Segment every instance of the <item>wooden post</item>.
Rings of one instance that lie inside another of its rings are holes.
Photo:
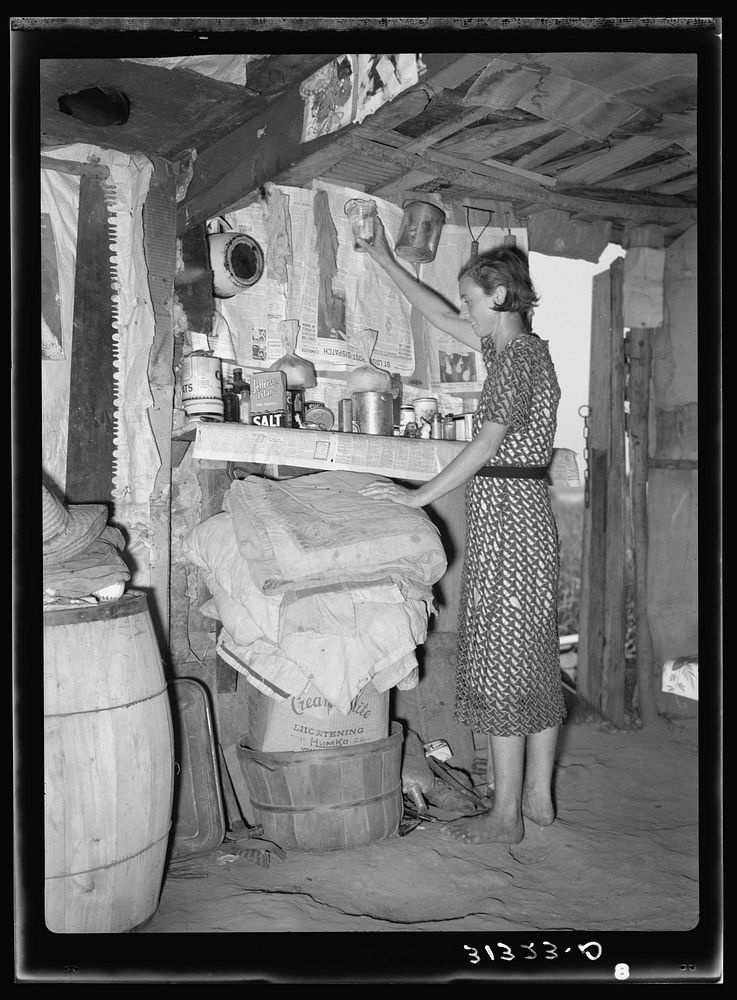
[[[589,505],[584,514],[577,690],[581,699],[599,710],[616,725],[624,724],[624,644],[625,622],[624,579],[624,342],[622,316],[623,261],[619,258],[608,271],[594,277],[592,302],[592,331],[589,394],[591,413],[589,419]]]
[[[624,363],[624,332],[622,310],[623,296],[624,260],[618,257],[610,267],[611,284],[610,289],[610,348],[608,370],[610,384],[609,401],[610,413],[606,505],[604,650],[601,706],[603,714],[618,726],[624,726],[625,632],[625,563],[624,558],[625,506]]]
[[[636,661],[640,716],[643,726],[649,726],[658,719],[653,680],[653,649],[647,609],[647,574],[648,552],[647,496],[649,438],[648,434],[651,366],[652,353],[651,340],[653,329],[640,328],[630,333],[629,413],[629,431],[631,450],[630,484],[632,513],[635,584]]]
[[[579,614],[579,641],[577,675],[577,692],[582,700],[598,709],[600,701],[604,627],[603,597],[606,573],[605,562],[607,457],[609,437],[609,391],[608,370],[611,299],[610,292],[611,281],[609,271],[594,276],[592,294],[592,322],[589,391],[590,410],[588,446],[589,502],[584,512],[582,555],[582,581]]]
[[[589,506],[584,511],[582,555],[582,583],[579,610],[579,638],[577,672],[577,693],[583,701],[597,708],[600,704],[604,635],[604,597],[606,517],[606,452],[599,449],[591,449],[589,458],[590,494]]]

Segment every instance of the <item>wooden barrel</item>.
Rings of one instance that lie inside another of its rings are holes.
[[[354,847],[370,843],[397,832],[402,814],[401,757],[403,734],[401,725],[393,722],[390,736],[372,742],[345,747],[311,751],[269,753],[249,749],[246,738],[240,741],[238,748],[241,767],[249,792],[256,822],[264,827],[264,837],[286,848],[323,851]]]
[[[45,915],[47,927],[56,933],[126,932],[146,920],[158,907],[172,815],[174,755],[171,712],[162,663],[145,596],[133,590],[107,605],[44,612]]]

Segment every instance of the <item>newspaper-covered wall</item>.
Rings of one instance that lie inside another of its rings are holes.
[[[445,403],[444,412],[463,412],[465,395],[479,393],[486,374],[481,355],[441,332],[418,316],[413,319],[410,304],[368,254],[353,250],[348,221],[343,211],[347,200],[369,196],[365,192],[316,180],[311,189],[266,185],[267,198],[223,217],[236,230],[248,233],[260,243],[266,256],[266,272],[259,282],[233,298],[216,300],[217,309],[229,324],[238,364],[247,370],[267,370],[284,352],[278,326],[282,319],[297,319],[300,325],[297,354],[310,360],[324,376],[313,395],[331,406],[332,396],[340,397],[340,378],[365,361],[356,345],[356,335],[367,326],[378,333],[372,360],[379,368],[402,375],[410,397],[430,391]],[[407,270],[459,307],[457,274],[471,253],[472,233],[481,253],[512,239],[527,252],[527,230],[489,227],[479,237],[480,226],[444,225],[435,261],[417,266],[399,260]],[[400,230],[403,210],[391,202],[374,199],[392,245]],[[334,254],[325,251],[325,241],[332,235]],[[424,370],[416,371],[418,355],[424,359]]]

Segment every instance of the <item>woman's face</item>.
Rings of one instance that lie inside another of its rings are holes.
[[[501,314],[494,309],[494,296],[486,294],[480,286],[466,275],[459,281],[459,292],[461,303],[461,309],[460,316],[470,323],[476,335],[481,339],[493,333],[499,324]]]

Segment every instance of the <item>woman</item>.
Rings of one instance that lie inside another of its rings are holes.
[[[466,482],[466,545],[461,589],[455,717],[475,731],[489,734],[495,782],[494,804],[488,812],[445,825],[445,836],[468,842],[520,843],[524,835],[524,817],[540,825],[550,825],[555,817],[551,788],[558,727],[565,716],[560,673],[557,616],[559,542],[545,475],[551,458],[560,392],[547,344],[531,332],[531,315],[537,300],[525,257],[517,250],[503,247],[480,255],[462,268],[459,275],[460,315],[436,292],[419,282],[395,260],[379,220],[373,246],[363,242],[367,252],[431,324],[482,354],[488,372],[473,421],[473,439],[437,476],[415,489],[381,481],[367,485],[362,493],[421,508]]]

